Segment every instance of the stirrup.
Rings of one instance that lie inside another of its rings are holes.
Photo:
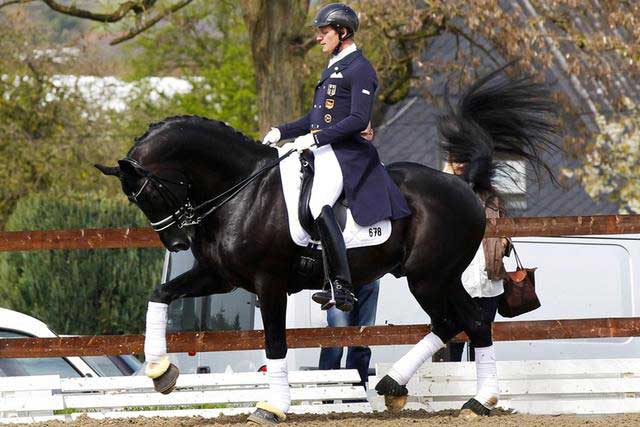
[[[325,282],[321,291],[317,292],[312,295],[312,300],[317,303],[321,305],[321,310],[327,310],[334,306],[335,306],[336,302],[334,289],[331,281],[325,281]],[[330,289],[327,289],[327,284],[329,285],[328,288]]]
[[[340,283],[330,282],[329,289],[326,289],[326,284],[323,290],[312,295],[313,301],[321,305],[321,310],[327,310],[335,306],[340,310],[348,312],[352,310],[354,305],[357,300],[354,294],[349,290],[344,288]]]

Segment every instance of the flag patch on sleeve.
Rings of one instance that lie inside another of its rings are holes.
[[[362,89],[362,93],[367,94],[365,95],[370,95],[370,91],[366,90],[367,89]]]

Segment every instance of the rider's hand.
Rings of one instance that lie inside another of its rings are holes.
[[[280,147],[281,151],[281,152],[286,153],[290,151],[295,150],[295,147],[293,142],[287,142]]]
[[[269,132],[265,135],[263,139],[262,144],[269,145],[274,145],[281,140],[281,133],[279,129],[277,128],[272,127]]]
[[[317,143],[313,134],[310,133],[299,137],[295,139],[293,143],[295,149],[299,152],[301,152],[312,147]]]

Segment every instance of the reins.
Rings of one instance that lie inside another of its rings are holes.
[[[224,192],[211,199],[204,202],[194,208],[194,212],[212,203],[228,194],[222,201],[211,208],[198,218],[198,223],[207,216],[214,212],[234,197],[252,182],[260,175],[278,165],[283,160],[296,150],[292,149],[285,154],[269,164],[260,169],[253,174],[239,182]]]

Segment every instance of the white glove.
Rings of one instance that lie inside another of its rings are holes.
[[[299,137],[295,139],[293,143],[295,149],[299,152],[301,152],[312,147],[312,146],[316,145],[316,141],[313,134],[309,133]]]
[[[292,150],[295,150],[295,147],[293,142],[289,142],[284,144],[280,147],[281,153],[286,153]]]
[[[281,133],[279,129],[277,128],[272,127],[269,132],[265,135],[263,139],[262,144],[269,145],[274,145],[281,140]]]

